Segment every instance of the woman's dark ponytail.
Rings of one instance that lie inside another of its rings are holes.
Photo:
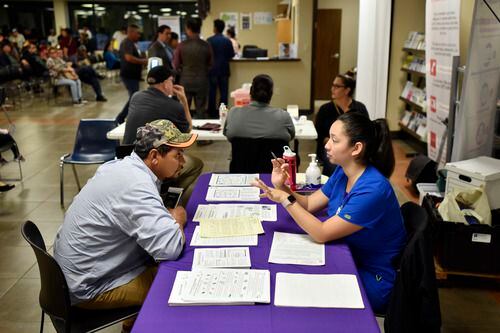
[[[362,142],[365,147],[360,159],[367,164],[371,164],[379,170],[385,177],[389,178],[394,170],[395,162],[394,154],[392,146],[392,142],[388,125],[385,119],[379,119],[372,121],[367,117],[361,114],[354,112],[346,112],[337,119],[342,122],[344,126],[344,130],[346,134],[350,139],[352,146],[357,142]]]

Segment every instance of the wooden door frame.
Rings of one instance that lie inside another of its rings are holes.
[[[317,20],[318,12],[318,0],[313,0],[313,19],[312,40],[312,45],[311,64],[310,87],[310,100],[309,102],[310,114],[314,114],[314,100],[315,100],[314,96],[315,82],[314,83],[315,70],[314,65],[316,53],[316,46],[317,42],[316,37]]]

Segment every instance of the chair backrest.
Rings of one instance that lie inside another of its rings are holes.
[[[135,146],[134,144],[131,144],[127,145],[120,145],[116,147],[116,158],[121,159],[125,157],[130,155],[133,151]]]
[[[111,119],[81,119],[78,128],[76,136],[75,143],[71,159],[84,162],[105,162],[114,159],[116,147],[120,144],[118,140],[109,140],[106,136],[108,132],[116,127],[117,125],[116,121]]]
[[[232,150],[232,156],[230,164],[230,173],[272,173],[272,165],[271,161],[272,157],[271,150],[276,156],[281,157],[283,153],[283,146],[289,145],[286,140],[271,139],[232,138],[231,142]]]
[[[69,296],[69,290],[63,273],[59,265],[53,257],[47,252],[43,238],[37,226],[31,220],[24,223],[21,231],[24,238],[29,243],[33,250],[37,259],[38,266],[40,274],[41,288],[39,298],[40,305],[44,312],[60,320],[67,321],[70,315],[71,304]]]

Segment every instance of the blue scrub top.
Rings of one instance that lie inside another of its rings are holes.
[[[337,167],[335,171],[321,190],[329,198],[328,213],[329,218],[336,215],[349,222],[364,227],[360,231],[343,238],[350,248],[364,287],[373,309],[377,312],[384,311],[388,303],[395,279],[396,274],[392,263],[395,257],[399,255],[406,243],[406,233],[399,205],[391,185],[386,177],[381,174],[375,167],[369,165],[358,179],[349,193],[345,191],[348,179],[341,167]]]

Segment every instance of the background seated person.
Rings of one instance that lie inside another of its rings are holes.
[[[257,76],[253,79],[250,92],[251,100],[250,105],[239,107],[233,107],[228,113],[223,132],[230,142],[234,138],[271,139],[277,139],[287,141],[287,142],[293,139],[295,135],[295,128],[289,113],[282,109],[278,108],[274,108],[269,105],[273,94],[273,81],[271,77],[263,74]]]
[[[148,72],[147,79],[149,86],[146,90],[140,91],[134,94],[130,101],[129,108],[129,112],[126,123],[123,144],[133,144],[136,138],[137,129],[149,122],[159,119],[165,119],[169,120],[180,130],[187,133],[191,131],[192,127],[192,120],[183,86],[173,84],[175,72],[163,66],[158,66],[153,68]],[[162,188],[161,193],[165,193],[169,186],[185,188],[183,194],[181,201],[185,206],[192,192],[195,183],[202,171],[203,167],[203,162],[198,158],[191,155],[184,154],[185,163],[180,173],[176,179],[167,181]]]
[[[347,74],[337,75],[333,82],[331,90],[331,101],[321,106],[315,118],[315,127],[318,134],[317,141],[317,156],[323,165],[323,174],[329,176],[332,174],[336,166],[330,163],[325,150],[325,145],[329,139],[329,133],[331,125],[336,121],[338,117],[346,112],[357,112],[367,117],[370,117],[364,104],[353,99],[356,83],[353,72],[348,72]]]
[[[394,284],[396,275],[393,262],[399,255],[406,243],[406,233],[397,199],[388,178],[394,169],[394,158],[388,126],[385,120],[370,121],[366,116],[349,112],[339,117],[331,127],[329,140],[326,146],[327,155],[331,163],[339,165],[324,187],[309,196],[300,195],[291,191],[284,183],[287,177],[285,171],[289,166],[281,159],[273,160],[272,182],[274,189],[267,186],[261,180],[256,180],[256,185],[264,191],[263,196],[282,204],[299,226],[311,236],[314,241],[321,243],[342,239],[349,246],[370,303],[375,312],[385,313]],[[329,218],[323,222],[311,214],[327,207]]]
[[[105,45],[103,57],[106,63],[106,68],[109,70],[120,69],[120,59],[116,53],[114,51],[111,41],[110,41]]]
[[[185,241],[183,230],[186,220],[186,211],[180,206],[170,210],[164,206],[159,193],[160,184],[164,179],[177,177],[184,163],[183,150],[193,144],[198,135],[181,133],[169,120],[158,120],[140,128],[137,133],[137,142],[132,155],[119,160],[113,160],[102,165],[74,199],[65,216],[64,221],[56,237],[54,244],[54,257],[61,267],[69,288],[71,303],[86,309],[109,309],[142,304],[153,280],[156,270],[150,261],[176,260],[182,251]],[[129,330],[134,322],[129,320],[124,323],[124,330]]]
[[[78,59],[76,68],[76,72],[81,81],[91,86],[96,94],[96,101],[101,102],[106,102],[107,100],[103,95],[102,90],[99,79],[104,79],[104,76],[98,74],[92,66],[92,62],[90,56],[89,58],[89,53],[84,45],[80,45],[78,49]]]
[[[78,76],[72,67],[72,63],[70,62],[66,63],[62,58],[62,55],[56,48],[52,47],[49,50],[49,57],[47,60],[47,66],[49,70],[50,75],[54,80],[55,86],[65,85],[69,85],[70,87],[72,99],[75,106],[79,106],[83,105],[85,101],[82,100],[82,95],[81,82],[78,77]]]

